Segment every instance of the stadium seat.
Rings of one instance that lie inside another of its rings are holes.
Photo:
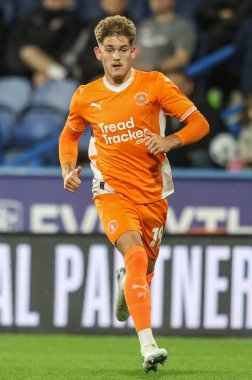
[[[4,20],[6,24],[6,25],[11,26],[15,24],[16,20],[22,18],[25,13],[32,7],[37,4],[41,3],[41,0],[24,0],[20,1],[12,0],[5,1],[7,0],[0,0],[0,8],[3,9],[4,13]]]
[[[30,146],[34,145],[51,138],[57,134],[59,134],[63,127],[65,121],[66,115],[57,111],[51,107],[31,107],[24,115],[20,122],[18,124],[15,131],[13,143],[16,146]]]
[[[242,121],[242,117],[244,109],[244,104],[240,103],[225,109],[221,111],[221,116],[227,127],[232,136],[233,135],[236,139],[239,135],[243,125]]]
[[[15,122],[16,120],[15,116],[12,111],[8,108],[6,107],[0,106],[0,131],[1,147],[5,147],[9,145],[11,140],[14,133]]]
[[[69,108],[70,101],[73,94],[79,85],[77,81],[70,79],[66,79],[61,81],[53,81],[49,82],[43,86],[36,89],[33,96],[32,102],[32,106],[47,106],[55,108],[58,112],[67,113]]]
[[[8,76],[0,78],[0,106],[7,108],[15,114],[18,114],[24,111],[25,108],[29,106],[32,98],[32,87],[28,79],[20,77],[12,76]]]
[[[13,162],[13,160],[17,159],[22,156],[26,149],[21,147],[15,147],[7,149],[3,153],[3,160],[4,164],[8,166],[9,164]],[[28,162],[25,163],[26,166],[33,167],[38,167],[42,165],[42,155],[39,156],[34,158],[34,157]]]

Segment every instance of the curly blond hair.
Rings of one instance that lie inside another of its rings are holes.
[[[132,45],[135,39],[136,35],[136,28],[133,22],[129,19],[123,16],[117,15],[115,16],[110,16],[103,19],[96,26],[94,31],[96,39],[98,43],[99,44],[103,44],[102,43],[106,37],[117,36],[124,36],[128,38],[130,45]]]

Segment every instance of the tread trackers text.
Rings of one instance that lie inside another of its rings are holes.
[[[132,131],[135,127],[134,121],[133,117],[130,117],[130,119],[124,122],[119,122],[115,124],[113,124],[105,125],[104,123],[100,123],[98,124],[102,132],[102,136],[105,140],[107,145],[118,144],[118,143],[127,142],[132,140],[136,140],[136,144],[139,144],[144,142],[147,138],[144,134],[148,131],[147,128],[146,128],[142,130],[140,129]],[[118,131],[125,131],[125,133],[108,136],[108,132],[114,133]]]

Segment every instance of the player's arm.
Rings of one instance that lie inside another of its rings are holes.
[[[183,121],[187,124],[182,128],[182,129],[175,133],[175,134],[180,140],[182,144],[183,145],[187,145],[196,142],[201,139],[206,135],[209,133],[210,129],[209,124],[204,116],[196,109]]]
[[[81,167],[75,168],[77,160],[78,152],[78,140],[82,133],[72,132],[70,127],[66,124],[60,136],[59,141],[59,155],[62,171],[62,175],[64,182],[64,188],[71,192],[75,192],[79,187],[81,183],[79,176],[81,171]]]
[[[162,74],[158,74],[156,87],[159,95],[159,100],[161,107],[165,113],[171,115],[181,122],[187,124],[180,131],[165,137],[161,136],[157,134],[149,133],[146,134],[149,138],[146,144],[147,147],[150,152],[155,155],[161,153],[166,153],[175,148],[196,142],[209,133],[209,124],[203,115],[199,112],[191,101],[166,77]]]
[[[155,134],[148,132],[146,134],[149,138],[146,143],[147,148],[151,153],[155,155],[161,153],[167,153],[172,149],[181,147],[181,146],[193,143],[199,140],[209,133],[209,124],[205,118],[198,110],[194,110],[184,121],[186,122],[186,126],[179,131],[175,133],[165,137]]]
[[[148,150],[153,154],[166,153],[175,148],[196,142],[209,133],[209,125],[204,116],[200,113],[192,102],[180,91],[178,87],[162,74],[158,73],[157,76],[156,88],[161,109],[167,114],[186,124],[181,130],[166,137],[151,133],[146,134],[149,138],[146,143]]]
[[[84,120],[79,116],[78,107],[78,98],[75,92],[71,102],[69,115],[63,130],[60,136],[59,141],[59,157],[62,170],[62,174],[64,182],[64,188],[70,192],[74,192],[80,187],[81,181],[79,177],[81,170],[81,166],[75,168],[78,156],[78,141],[84,131],[86,127]]]

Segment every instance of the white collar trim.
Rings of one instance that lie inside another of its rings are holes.
[[[125,82],[118,86],[113,85],[108,82],[105,76],[103,78],[104,85],[110,90],[118,93],[122,91],[130,85],[134,79],[135,73],[135,71],[132,67],[131,69],[131,74],[129,79]]]

